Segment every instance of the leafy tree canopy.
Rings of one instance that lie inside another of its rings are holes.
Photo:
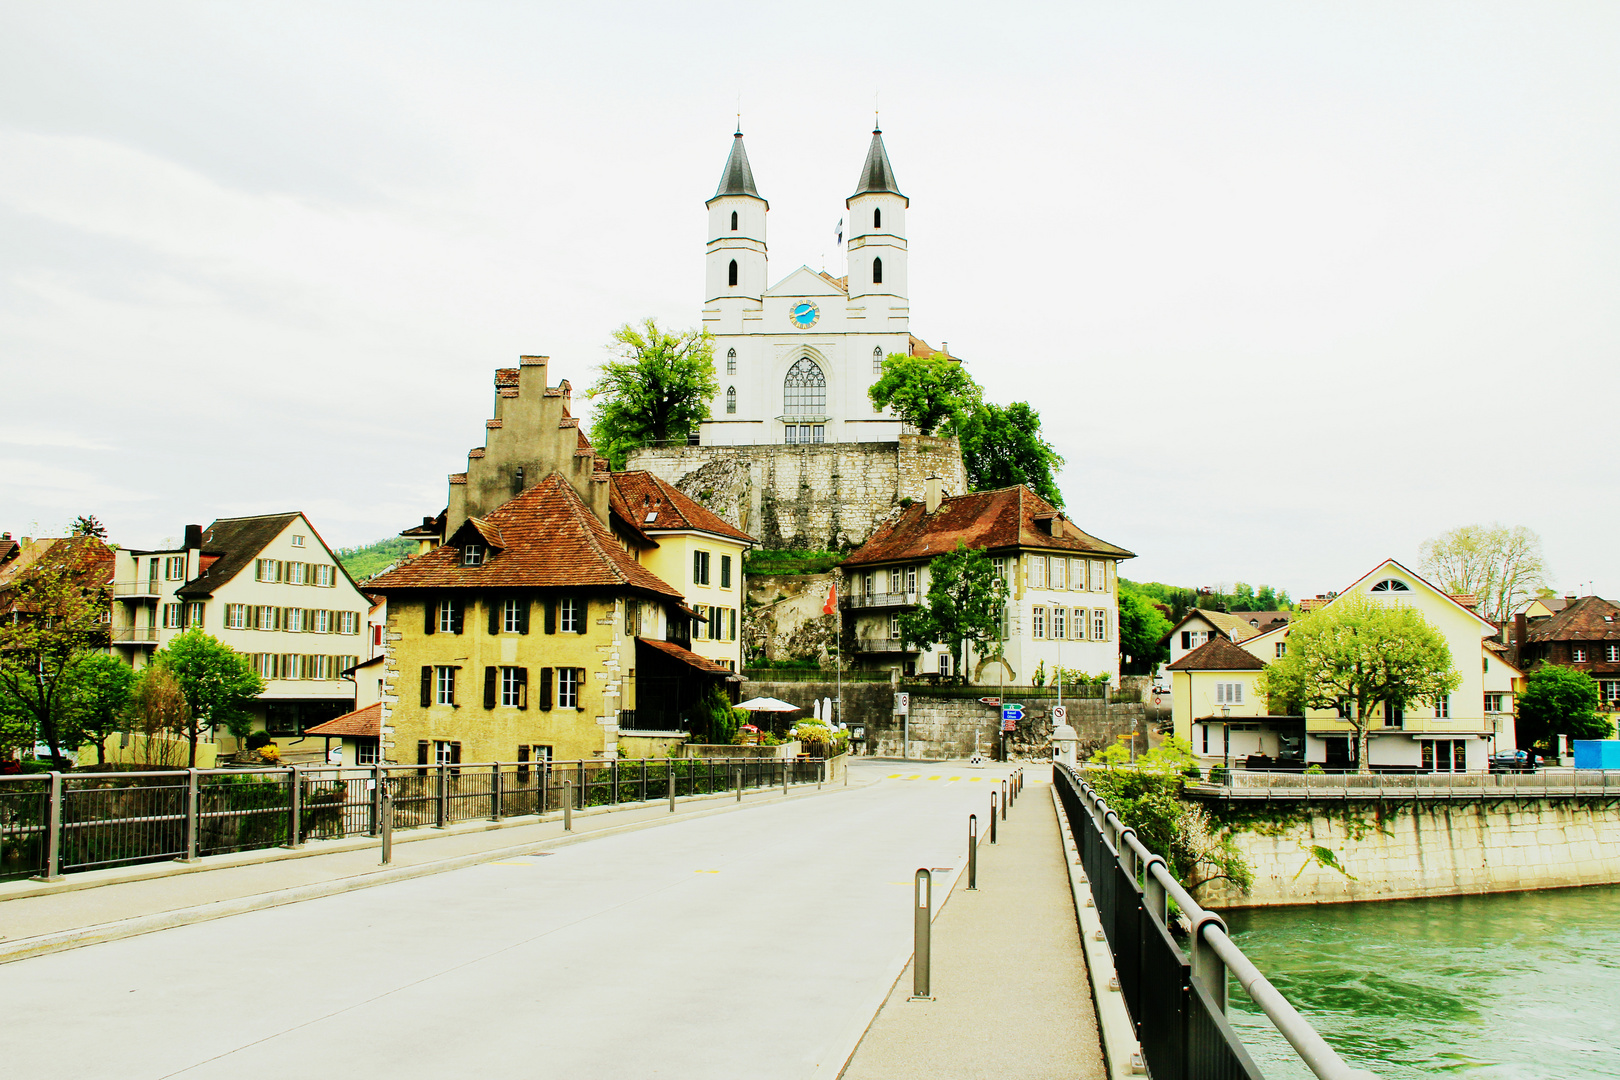
[[[612,349],[618,357],[603,364],[598,379],[587,392],[588,399],[600,400],[591,430],[591,441],[616,469],[621,469],[630,450],[673,440],[684,441],[709,414],[709,404],[719,391],[712,355],[712,337],[705,330],[665,331],[650,317],[639,328],[626,324],[614,331]]]
[[[1173,628],[1172,623],[1144,595],[1121,579],[1118,591],[1118,621],[1123,669],[1132,674],[1148,674],[1169,657],[1167,636]]]
[[[70,524],[71,536],[92,536],[102,540],[106,539],[107,531],[104,525],[93,515],[80,515]]]
[[[1122,585],[1129,585],[1150,600],[1169,607],[1171,622],[1178,622],[1193,608],[1231,612],[1292,610],[1293,604],[1287,590],[1265,585],[1256,588],[1239,581],[1228,590],[1225,586],[1197,589],[1154,582],[1136,583],[1121,579]]]
[[[76,742],[96,744],[99,763],[106,763],[105,740],[127,723],[137,675],[128,664],[105,654],[96,653],[82,657],[72,668],[70,674],[71,700]]]
[[[969,409],[957,427],[970,490],[980,491],[1025,484],[1054,506],[1063,507],[1063,499],[1054,474],[1064,463],[1064,459],[1042,436],[1040,414],[1026,402],[1016,402],[1004,407],[988,402],[979,402]]]
[[[195,767],[197,745],[204,727],[225,726],[237,737],[245,737],[251,727],[251,705],[264,689],[264,684],[247,659],[198,627],[182,633],[154,655],[152,664],[166,668],[173,676],[186,703],[185,735],[190,743],[190,766]]]
[[[13,737],[26,725],[38,740],[48,745],[58,768],[68,764],[63,749],[75,745],[72,671],[79,662],[105,643],[105,629],[100,619],[106,610],[106,598],[83,589],[74,579],[70,566],[43,560],[28,571],[2,598],[9,607],[8,617],[0,621],[0,714],[12,718]]]
[[[933,434],[943,425],[959,426],[982,399],[981,390],[959,362],[942,356],[915,357],[902,353],[892,353],[884,360],[882,376],[868,389],[869,397],[877,408],[892,407],[900,418],[924,434]]]
[[[992,559],[982,550],[971,550],[959,541],[954,551],[937,556],[930,563],[930,581],[924,604],[899,616],[900,632],[905,642],[927,649],[938,643],[950,644],[958,678],[966,673],[966,647],[971,646],[982,656],[1000,653],[1001,623],[1006,597],[1006,581],[996,573]]]
[[[1520,748],[1540,746],[1555,751],[1558,735],[1563,734],[1572,739],[1604,739],[1614,737],[1613,724],[1598,712],[1599,690],[1597,682],[1587,673],[1563,666],[1548,664],[1538,668],[1527,677],[1525,687],[1517,699],[1516,737]]]
[[[1545,584],[1546,566],[1540,537],[1527,527],[1470,525],[1459,527],[1424,542],[1420,549],[1422,572],[1452,594],[1471,594],[1477,597],[1479,614],[1499,622],[1508,620],[1521,605],[1536,595]]]
[[[1297,714],[1304,709],[1344,709],[1357,741],[1359,771],[1368,773],[1367,742],[1373,715],[1380,704],[1403,708],[1415,702],[1431,702],[1457,688],[1461,682],[1444,636],[1413,606],[1383,604],[1363,595],[1349,595],[1295,620],[1289,635],[1287,655],[1270,663],[1261,673],[1256,687],[1274,711]]]

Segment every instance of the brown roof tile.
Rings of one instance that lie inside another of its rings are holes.
[[[505,546],[476,567],[464,567],[456,538],[368,582],[367,589],[386,594],[413,589],[548,587],[591,587],[632,590],[680,599],[681,593],[635,562],[561,475],[555,472],[482,518],[483,527],[496,529]]]
[[[237,574],[250,567],[263,550],[291,524],[302,516],[297,512],[215,520],[202,534],[202,549],[209,554],[216,554],[220,557],[206,565],[203,573],[177,590],[177,595],[183,597],[205,597],[235,578]]]
[[[671,484],[645,471],[614,472],[612,478],[615,509],[642,532],[652,534],[662,531],[687,529],[706,532],[747,543],[755,542],[753,537],[728,523]]]
[[[1620,641],[1620,607],[1600,597],[1593,595],[1570,601],[1556,614],[1531,624],[1527,632],[1528,642],[1543,642],[1569,640],[1602,641]]]
[[[359,737],[380,737],[382,710],[382,703],[376,703],[362,709],[348,713],[318,725],[305,729],[305,735]]]
[[[1210,670],[1253,671],[1264,669],[1264,663],[1252,654],[1223,638],[1217,636],[1190,652],[1179,660],[1169,665],[1169,669],[1185,671]]]
[[[914,503],[895,518],[878,527],[874,535],[845,561],[846,566],[931,558],[954,549],[958,541],[975,550],[1033,549],[1134,558],[1133,553],[1083,532],[1025,485],[1018,486],[945,498],[933,515],[927,514],[923,502]],[[1055,537],[1036,525],[1037,517],[1053,522],[1059,533]]]
[[[654,648],[686,663],[696,669],[707,673],[728,676],[734,674],[731,670],[680,646],[667,641],[643,637],[638,637],[637,642]]]

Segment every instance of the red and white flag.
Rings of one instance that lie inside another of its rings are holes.
[[[829,615],[834,613],[837,605],[836,588],[836,581],[830,587],[826,601],[823,608],[823,613]]]

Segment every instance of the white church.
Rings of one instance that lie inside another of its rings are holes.
[[[720,391],[699,434],[703,446],[897,442],[902,422],[873,406],[867,394],[888,354],[935,355],[935,351],[910,334],[907,280],[906,197],[899,191],[880,131],[875,130],[855,191],[846,201],[847,276],[839,279],[802,265],[773,286],[768,283],[767,202],[757,190],[740,130],[735,135],[717,191],[707,202],[709,223],[703,327],[712,334]]]

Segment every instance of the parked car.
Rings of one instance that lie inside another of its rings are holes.
[[[1527,753],[1524,749],[1494,754],[1489,760],[1489,770],[1494,773],[1515,772],[1536,772],[1540,756]]]

